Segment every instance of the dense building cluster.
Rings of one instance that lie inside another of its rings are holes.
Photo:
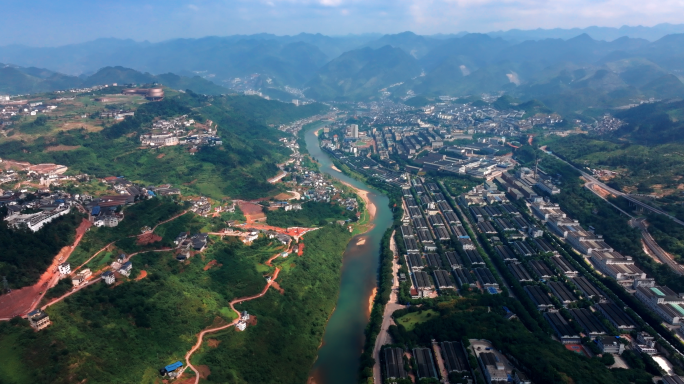
[[[182,145],[188,146],[191,151],[195,151],[202,146],[219,146],[223,144],[221,139],[218,134],[218,128],[212,121],[208,120],[203,124],[199,123],[185,115],[169,120],[157,120],[153,122],[150,130],[140,136],[141,145],[156,147]]]

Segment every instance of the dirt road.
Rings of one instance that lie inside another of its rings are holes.
[[[153,227],[151,232],[154,232],[159,226],[174,220],[184,215],[190,211],[186,210],[172,217],[157,224]]]
[[[70,256],[92,224],[88,221],[84,219],[76,230],[76,237],[73,244],[62,248],[58,254],[54,257],[52,263],[43,274],[37,283],[32,286],[26,287],[13,291],[6,295],[0,296],[0,320],[5,319],[9,319],[16,316],[23,316],[34,309],[43,298],[48,289],[56,285],[59,280],[60,274],[58,270],[58,265],[67,261]]]
[[[83,263],[76,268],[72,270],[72,274],[73,273],[77,271],[87,264],[94,258],[102,252],[104,251],[115,243],[117,241],[114,241],[108,244],[104,247],[99,250]]]
[[[269,280],[261,293],[252,296],[235,299],[229,303],[231,308],[238,316],[238,318],[234,320],[229,324],[222,326],[208,329],[201,331],[198,335],[198,340],[191,350],[186,354],[185,358],[187,366],[195,373],[195,384],[199,384],[200,378],[200,374],[198,370],[190,361],[191,357],[201,346],[203,341],[203,337],[207,334],[217,332],[231,327],[237,324],[240,318],[240,312],[235,309],[234,305],[243,303],[243,302],[252,300],[264,296],[268,290],[277,278],[280,271],[277,267],[271,280]]]

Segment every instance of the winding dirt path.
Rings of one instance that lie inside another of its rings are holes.
[[[117,242],[115,241],[112,242],[108,244],[104,247],[99,250],[92,256],[83,263],[76,268],[72,270],[72,274],[73,273],[77,271],[84,266],[90,262],[94,258],[109,247],[115,243]]]
[[[191,350],[186,353],[185,358],[188,369],[189,367],[195,374],[195,384],[199,384],[200,378],[200,373],[197,369],[190,361],[191,357],[202,345],[204,336],[207,334],[217,332],[231,327],[237,324],[240,318],[240,312],[235,309],[234,305],[243,303],[243,302],[252,300],[264,296],[268,290],[277,278],[281,268],[276,268],[272,280],[268,281],[261,293],[249,297],[237,298],[231,301],[230,304],[231,309],[238,315],[238,318],[234,320],[229,324],[222,326],[208,329],[201,331],[198,335],[198,340]],[[273,258],[269,259],[270,262]],[[277,254],[274,258],[278,256]]]
[[[165,224],[178,218],[184,215],[189,212],[191,211],[187,210],[186,210],[168,219],[158,223],[148,232],[142,233],[141,234],[128,236],[130,238],[136,237],[140,237],[149,233],[154,233],[155,230],[161,225]]]
[[[75,293],[88,286],[92,285],[97,282],[101,280],[101,274],[85,283],[79,286],[70,291],[64,295],[57,298],[44,305],[41,309],[44,310],[48,307],[57,303],[65,299]],[[127,258],[124,259],[124,262],[129,261],[132,257],[142,253],[153,252],[167,252],[173,249],[163,248],[156,250],[142,251],[130,254]],[[103,271],[107,270],[111,267],[108,267],[102,270]]]
[[[91,224],[91,223],[84,219],[76,229],[76,236],[72,245],[66,246],[61,249],[53,259],[51,264],[41,276],[37,282],[33,285],[21,288],[4,295],[0,296],[0,321],[8,320],[16,316],[23,316],[35,309],[50,288],[54,287],[58,283],[60,276],[58,269],[59,264],[67,261],[84,236]]]
[[[172,217],[157,224],[153,227],[151,232],[154,232],[159,226],[174,220],[188,213],[189,211],[190,210],[186,210]]]

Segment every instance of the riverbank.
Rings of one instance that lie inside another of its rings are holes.
[[[354,190],[357,195],[363,200],[366,208],[370,216],[369,221],[373,221],[376,215],[377,210],[377,206],[370,200],[368,196],[369,192],[365,190],[360,189],[354,186],[347,182],[340,180],[341,183],[350,188]],[[368,229],[368,230],[372,229],[372,226]]]
[[[364,233],[350,242],[345,250],[339,294],[335,311],[326,325],[323,347],[319,351],[318,358],[310,375],[317,384],[346,384],[358,382],[361,352],[364,347],[366,326],[368,322],[368,310],[374,296],[373,291],[378,288],[377,282],[380,257],[380,244],[385,230],[392,224],[393,218],[388,197],[371,188],[362,181],[353,178],[341,171],[339,165],[333,170],[333,161],[327,153],[320,148],[320,144],[315,132],[317,130],[314,126],[302,134],[309,154],[318,162],[320,171],[327,173],[346,185],[360,196],[366,207],[363,211],[353,234]],[[364,225],[371,226],[367,230]]]

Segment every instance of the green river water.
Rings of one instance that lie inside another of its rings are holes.
[[[322,125],[307,128],[305,135],[307,150],[318,162],[320,170],[355,187],[369,192],[368,197],[377,208],[372,230],[367,233],[354,237],[348,245],[344,253],[343,266],[339,295],[335,309],[326,327],[323,344],[319,351],[318,357],[313,369],[312,375],[316,384],[349,384],[357,382],[359,361],[364,341],[364,330],[369,318],[369,299],[377,283],[377,279],[381,238],[386,230],[392,223],[392,213],[388,205],[389,199],[380,192],[371,188],[365,184],[332,169],[333,164],[329,155],[321,149],[315,133]]]

